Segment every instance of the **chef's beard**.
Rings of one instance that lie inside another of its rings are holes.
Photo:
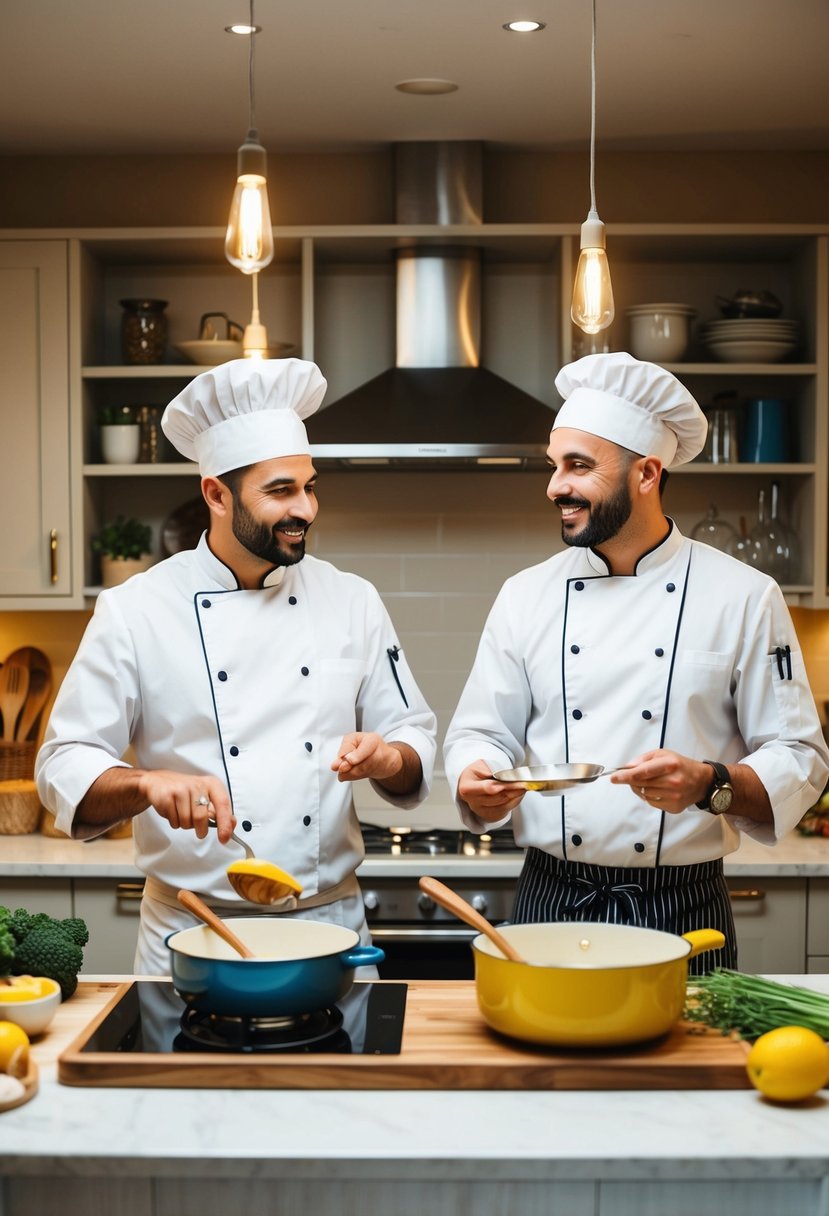
[[[251,554],[273,567],[286,567],[299,563],[305,557],[305,538],[298,542],[292,543],[289,550],[281,547],[278,535],[283,528],[303,528],[306,533],[310,524],[305,521],[286,519],[271,527],[257,520],[247,509],[238,497],[234,495],[234,507],[232,525],[233,534],[239,543]]]
[[[627,484],[623,482],[612,496],[595,504],[575,498],[563,496],[555,500],[557,507],[572,506],[586,507],[589,511],[588,523],[577,533],[568,532],[562,524],[562,539],[567,546],[596,548],[615,537],[629,519],[632,511],[632,501]]]

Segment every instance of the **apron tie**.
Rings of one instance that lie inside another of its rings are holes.
[[[640,917],[637,899],[644,894],[642,886],[637,883],[623,883],[613,884],[601,879],[591,879],[568,876],[567,881],[569,886],[587,888],[571,906],[574,912],[588,907],[598,899],[606,904],[612,899],[619,907],[626,908],[633,924],[640,925]]]

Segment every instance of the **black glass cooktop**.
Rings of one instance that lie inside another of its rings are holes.
[[[344,998],[330,1010],[316,1011],[295,1019],[258,1019],[206,1017],[189,1008],[176,992],[171,981],[146,980],[131,983],[107,1015],[79,1049],[81,1057],[109,1053],[123,1053],[135,1056],[192,1052],[273,1054],[277,1053],[400,1054],[407,988],[405,983],[355,982]]]

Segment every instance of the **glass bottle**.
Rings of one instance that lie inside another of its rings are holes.
[[[140,426],[140,449],[139,462],[144,463],[157,463],[159,459],[159,406],[141,406],[138,412],[138,418]]]
[[[122,357],[125,364],[136,365],[162,363],[165,355],[168,329],[168,320],[164,310],[167,306],[167,301],[154,299],[124,299],[119,302],[124,310],[121,323],[121,335]]]
[[[750,534],[751,548],[751,562],[780,583],[785,582],[789,576],[790,556],[790,541],[779,520],[779,483],[774,482],[772,486],[770,515],[767,520],[765,514],[765,490],[760,490],[758,498],[758,520]]]
[[[734,528],[726,521],[719,518],[717,505],[711,504],[704,519],[697,523],[692,531],[692,539],[703,542],[722,551],[728,551],[728,546],[737,537]]]

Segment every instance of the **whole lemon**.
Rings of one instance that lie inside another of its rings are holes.
[[[820,1035],[810,1029],[800,1026],[783,1026],[763,1034],[752,1046],[746,1061],[748,1075],[753,1085],[768,1098],[781,1102],[794,1102],[812,1096],[829,1081],[829,1048]]]
[[[5,1073],[17,1077],[25,1076],[29,1066],[29,1051],[30,1043],[27,1034],[16,1024],[5,1020],[0,1022],[0,1073]]]

